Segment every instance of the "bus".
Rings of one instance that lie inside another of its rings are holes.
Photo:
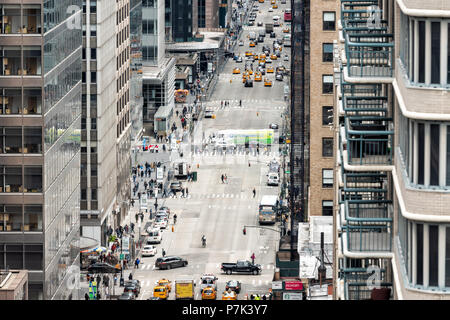
[[[284,16],[284,22],[291,22],[292,20],[292,13],[291,9],[285,9]]]
[[[259,224],[275,224],[276,220],[276,212],[278,205],[278,197],[275,195],[264,195],[261,200],[259,207]]]

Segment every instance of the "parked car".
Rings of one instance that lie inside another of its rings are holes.
[[[270,34],[270,38],[276,38],[276,33],[275,32],[271,32]]]
[[[157,258],[155,265],[156,268],[170,270],[171,268],[178,267],[183,267],[188,265],[188,261],[187,260],[180,257],[174,256],[168,256],[164,257]]]
[[[257,26],[263,26],[263,22],[259,21],[257,24]]]
[[[249,21],[248,24],[248,26],[254,26],[254,21]]]
[[[283,60],[285,61],[289,61],[289,57],[286,53]]]
[[[271,123],[269,126],[270,130],[271,129],[277,130],[279,126],[277,126],[279,125],[275,123]]]
[[[155,256],[157,253],[157,248],[153,245],[145,245],[143,248],[142,252],[142,256],[144,257],[149,256]]]
[[[228,291],[230,289],[234,291],[238,294],[240,293],[241,289],[241,283],[239,281],[235,280],[229,280],[226,284],[225,290]]]
[[[243,40],[239,41],[238,45],[240,46],[244,46],[244,42],[242,41]]]
[[[168,221],[164,219],[155,219],[154,223],[153,224],[153,228],[155,228],[166,229],[168,224]]]
[[[242,57],[240,56],[236,59],[236,63],[242,63],[243,61]]]
[[[135,297],[136,296],[137,298],[140,293],[140,285],[134,282],[125,282],[124,288],[124,292],[130,292],[134,293]]]
[[[116,299],[119,300],[135,300],[136,298],[135,294],[132,292],[124,292]]]
[[[246,87],[253,87],[253,81],[248,79],[247,81],[246,79],[245,86]]]
[[[283,74],[281,73],[277,73],[276,76],[276,80],[281,81],[283,81]]]

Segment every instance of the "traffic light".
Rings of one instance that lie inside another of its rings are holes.
[[[246,228],[244,226],[243,231],[243,235],[246,235]]]

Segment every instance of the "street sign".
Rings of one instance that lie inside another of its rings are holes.
[[[120,259],[121,261],[124,260],[124,254],[120,254]]]
[[[282,281],[273,281],[272,284],[272,290],[282,290],[283,285]]]
[[[303,294],[301,293],[283,293],[283,300],[302,300],[303,296]]]
[[[292,290],[299,291],[303,290],[303,283],[300,281],[285,281],[285,290]]]
[[[290,144],[291,142],[290,138],[289,140],[288,138],[286,141],[286,144]]]

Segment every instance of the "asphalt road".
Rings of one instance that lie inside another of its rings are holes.
[[[246,294],[265,294],[271,286],[275,264],[275,253],[278,243],[279,233],[267,230],[248,228],[245,237],[242,231],[244,225],[257,225],[258,203],[262,195],[279,193],[279,188],[266,186],[267,162],[274,158],[279,159],[278,145],[266,151],[262,148],[259,155],[253,150],[248,155],[244,152],[236,152],[221,153],[210,146],[203,144],[211,133],[224,129],[268,129],[270,123],[277,123],[282,129],[282,117],[286,104],[283,98],[283,89],[287,82],[287,76],[283,82],[275,81],[275,74],[265,75],[272,80],[273,87],[264,87],[264,82],[254,82],[254,88],[245,88],[242,82],[242,75],[232,75],[232,70],[237,64],[242,70],[244,63],[237,63],[230,59],[225,66],[210,100],[205,104],[214,110],[216,119],[201,119],[194,131],[194,142],[201,144],[202,153],[189,153],[190,146],[185,146],[186,152],[184,159],[188,160],[193,168],[199,165],[197,182],[182,182],[189,191],[188,198],[171,198],[161,199],[158,203],[169,207],[179,217],[172,233],[172,218],[167,230],[163,230],[163,242],[157,246],[158,250],[156,257],[144,257],[139,269],[134,271],[134,278],[141,281],[142,289],[138,299],[147,299],[152,296],[152,290],[157,279],[166,278],[172,281],[184,276],[191,276],[197,282],[196,299],[201,299],[200,290],[200,278],[203,273],[214,273],[218,278],[218,299],[222,298],[222,293],[228,280],[235,279],[242,282],[242,289],[238,299],[243,299]],[[255,263],[261,264],[263,268],[261,275],[233,274],[229,276],[220,272],[220,263],[225,262],[234,262],[241,259],[249,260],[253,252],[256,257]],[[189,263],[187,267],[165,270],[154,269],[155,258],[160,257],[163,247],[168,255],[176,255],[187,259]],[[289,6],[278,3],[279,8],[269,14],[270,0],[258,5],[260,9],[256,21],[270,22],[274,14],[283,17],[281,10]],[[262,44],[258,44],[256,48],[249,48],[248,32],[262,27],[245,27],[241,38],[245,45],[240,47],[236,45],[236,52],[243,56],[246,50],[261,53]],[[280,63],[288,68],[289,62],[279,60],[272,63],[274,68]],[[220,180],[221,174],[227,174],[229,183],[223,184]],[[201,238],[204,233],[207,239],[206,249],[201,246]],[[277,38],[283,36],[282,27],[276,27]],[[265,42],[272,48],[273,39],[266,35]],[[222,108],[220,104],[222,100],[230,101],[230,106]],[[174,289],[168,299],[174,299]],[[251,192],[256,188],[256,198]],[[283,48],[283,57],[287,50]],[[238,105],[242,99],[242,108]]]

